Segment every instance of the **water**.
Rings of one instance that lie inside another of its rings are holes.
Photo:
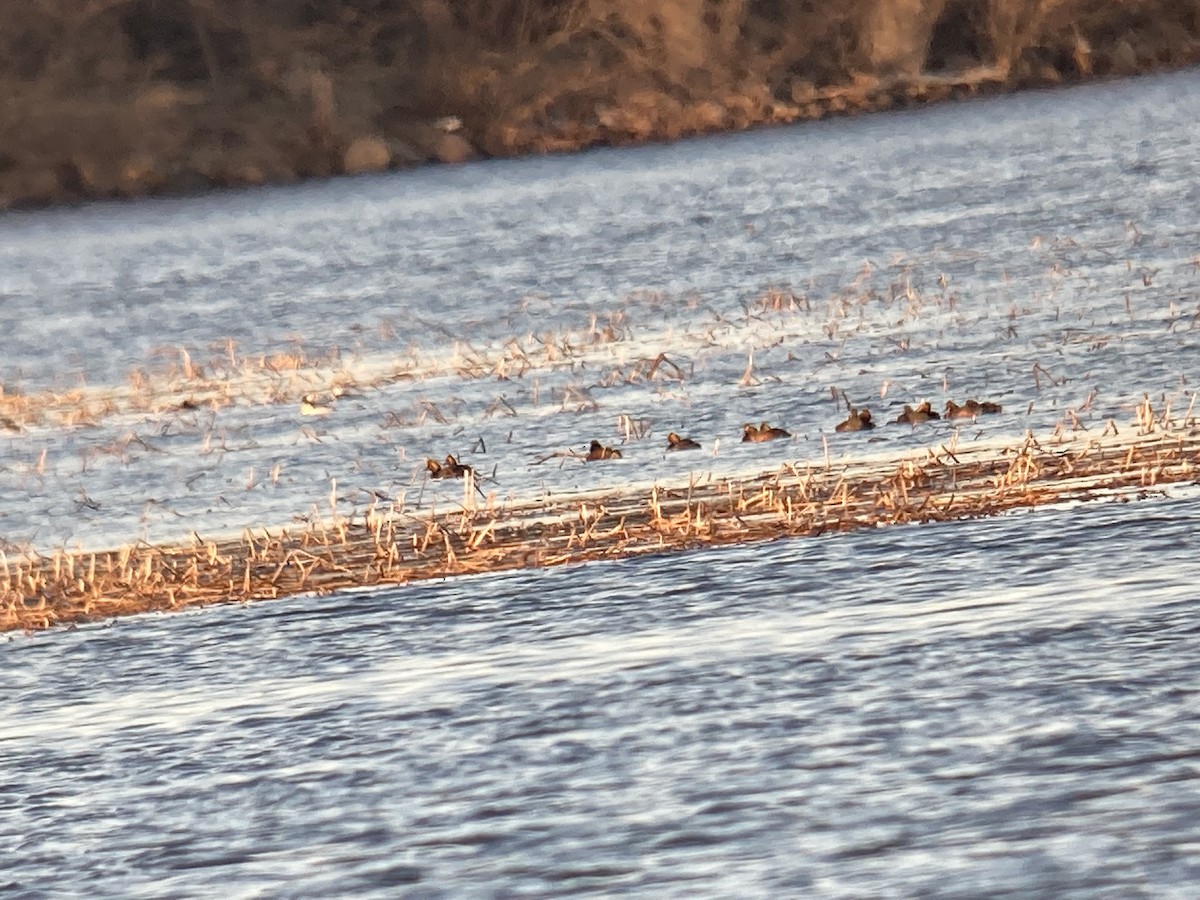
[[[12,895],[536,896],[553,894],[1190,896],[1198,879],[1196,602],[1198,496],[1193,487],[1140,503],[1106,503],[945,525],[899,528],[156,616],[8,639],[0,656],[0,884]],[[1006,413],[958,430],[957,440],[1009,440],[1071,424],[1126,427],[1143,392],[1181,412],[1190,404],[1196,346],[1196,74],[1184,74],[686,143],[178,200],[7,215],[0,220],[0,375],[8,391],[118,390],[140,368],[185,398],[192,387],[167,371],[181,351],[222,378],[219,359],[301,350],[321,365],[247,386],[230,376],[231,403],[199,412],[117,408],[82,426],[42,424],[0,433],[0,537],[9,543],[97,545],[286,522],[335,496],[343,515],[379,490],[417,510],[454,503],[459,489],[421,480],[422,458],[461,451],[500,499],[761,470],[793,459],[901,454],[955,438],[950,425],[834,436],[839,390],[888,419],[906,402],[975,396],[1003,401]],[[531,334],[569,335],[571,349],[503,379],[458,369]],[[360,382],[324,419],[300,419],[293,387],[325,388],[332,373]],[[537,459],[594,437],[621,443],[628,459],[606,467]],[[797,434],[786,444],[739,446],[738,425],[767,418]],[[662,351],[685,371],[683,381],[626,377]],[[704,440],[705,453],[665,456],[662,437],[672,428]],[[804,298],[794,310],[754,305],[772,284]],[[646,425],[644,435],[617,429],[621,414]],[[379,380],[400,359],[413,377]]]
[[[976,396],[1004,403],[1006,415],[983,421],[968,437],[1017,441],[1025,431],[1129,422],[1144,393],[1182,413],[1192,402],[1189,361],[1200,351],[1194,211],[1200,202],[1190,149],[1200,140],[1194,73],[748,134],[662,147],[444,169],[203,198],[7,216],[0,222],[0,377],[8,391],[126,390],[133,370],[170,391],[175,407],[99,413],[90,428],[31,427],[17,437],[0,429],[0,536],[13,543],[94,548],[240,530],[247,524],[283,524],[314,511],[360,512],[377,494],[404,499],[406,510],[460,501],[459,487],[426,486],[424,460],[455,453],[490,477],[499,502],[602,487],[754,472],[782,461],[824,459],[823,437],[845,416],[840,393],[889,420],[907,403]],[[595,439],[623,442],[631,463],[619,471],[537,461]],[[176,409],[193,391],[176,377],[152,374],[181,366],[182,353],[221,380],[219,408]],[[869,448],[892,455],[949,440],[945,424],[939,430],[879,429]],[[319,421],[299,416],[299,397],[338,380],[362,386]],[[799,436],[785,449],[739,448],[741,424],[767,419]],[[296,371],[257,368],[249,384],[236,377],[247,360],[288,353],[327,364]],[[710,453],[667,458],[661,450],[671,429],[699,439]],[[795,310],[755,306],[770,285],[804,299]],[[643,377],[660,352],[684,371],[683,382]],[[833,439],[831,455],[862,455],[866,441]],[[462,375],[470,358],[487,360],[471,378]],[[531,359],[514,362],[514,341]]]
[[[1115,504],[1016,516],[973,524],[894,528],[853,536],[786,542],[123,621],[11,643],[3,657],[3,836],[9,889],[143,895],[287,895],[533,896],[635,890],[656,895],[1062,895],[1187,896],[1200,875],[1200,793],[1189,787],[1200,765],[1199,630],[1193,616],[1200,566],[1189,546],[1200,520],[1195,500]],[[1155,566],[1097,572],[1094,546],[1110,557],[1152,559]]]

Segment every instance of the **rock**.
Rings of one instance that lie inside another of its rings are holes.
[[[475,158],[477,154],[474,148],[467,139],[456,133],[439,132],[438,136],[434,141],[432,149],[434,157],[440,162],[448,164],[456,164],[465,162]]]
[[[409,159],[415,157],[423,161],[434,161],[451,164],[460,163],[476,158],[478,154],[473,145],[459,133],[448,133],[429,125],[415,124],[398,130],[397,140],[409,148]]]
[[[258,186],[265,184],[267,180],[266,173],[259,166],[252,163],[247,163],[237,168],[234,178],[236,184]]]
[[[1060,84],[1063,80],[1063,76],[1055,66],[1049,63],[1044,63],[1034,68],[1034,76],[1040,84],[1051,85]]]
[[[1125,76],[1136,75],[1139,71],[1139,64],[1136,53],[1127,40],[1121,40],[1113,50],[1110,59],[1111,70],[1113,74]]]
[[[164,186],[166,179],[160,167],[153,158],[145,154],[138,153],[128,158],[118,173],[116,186],[119,193],[126,196],[137,196],[157,191]]]
[[[808,102],[815,98],[816,92],[816,87],[814,83],[807,80],[797,79],[792,81],[790,88],[790,94],[794,103],[801,104]]]
[[[799,107],[794,104],[783,102],[775,102],[768,107],[767,114],[767,120],[773,123],[789,123],[794,121],[799,117],[800,113]]]
[[[344,172],[351,175],[382,171],[388,168],[392,160],[392,154],[387,142],[377,137],[360,137],[351,142],[344,152],[342,163]]]
[[[389,140],[388,149],[393,163],[399,166],[410,166],[419,164],[426,161],[426,157],[407,143],[400,140]]]
[[[947,83],[941,83],[935,82],[928,85],[923,100],[927,103],[937,103],[942,102],[950,98],[952,91],[952,85]]]
[[[726,116],[724,108],[710,99],[696,104],[691,109],[691,116],[695,129],[702,132],[715,130],[724,126]]]

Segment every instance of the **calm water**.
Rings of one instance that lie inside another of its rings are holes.
[[[1153,500],[1041,511],[994,520],[871,532],[203,611],[7,639],[0,654],[0,888],[11,895],[518,896],[632,892],[674,895],[1192,896],[1200,876],[1198,557],[1199,493],[1190,488]],[[422,459],[455,451],[488,475],[497,499],[762,470],[792,459],[906,453],[949,440],[1013,440],[1077,421],[1097,434],[1109,419],[1126,428],[1143,393],[1182,412],[1196,382],[1200,76],[1188,74],[628,151],[433,170],[294,188],[0,217],[0,375],[7,391],[120,390],[135,369],[167,381],[182,352],[216,375],[225,359],[295,351],[324,364],[231,393],[231,403],[206,412],[118,411],[85,426],[0,431],[0,537],[7,545],[99,545],[287,522],[315,506],[348,514],[379,490],[417,510],[455,502],[459,490],[422,481]],[[953,433],[949,425],[834,436],[842,392],[891,419],[903,403],[977,396],[1003,401],[1006,413]],[[524,375],[463,372],[463,360],[566,339],[566,350],[533,359]],[[593,436],[622,444],[627,460],[608,468],[537,462],[549,450],[581,446]],[[298,416],[295,388],[325,389],[332,374],[360,382],[320,420]],[[780,445],[738,446],[739,423],[767,418],[797,435]],[[681,367],[683,380],[627,377],[661,352]],[[665,456],[662,437],[673,428],[704,440],[705,453]],[[755,304],[771,285],[796,293],[795,309]],[[400,359],[413,378],[377,379]]]

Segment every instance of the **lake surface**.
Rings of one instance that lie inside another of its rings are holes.
[[[1129,427],[1142,397],[1184,415],[1192,403],[1200,343],[1194,147],[1200,144],[1200,75],[1182,74],[652,147],[438,169],[296,187],[0,216],[0,378],[8,395],[88,390],[113,404],[76,425],[47,420],[0,432],[0,547],[102,546],[287,524],[300,515],[352,514],[382,495],[412,513],[461,501],[461,486],[425,482],[423,459],[455,453],[475,466],[498,501],[762,471],[789,462],[914,453],[936,444]],[[0,652],[0,886],[16,897],[78,892],[119,896],[535,896],[567,893],[748,896],[1191,896],[1200,877],[1198,554],[1200,491],[1178,487],[1162,499],[1045,510],[990,520],[873,531],[156,616],[8,639]],[[970,397],[1002,401],[1004,413],[971,423],[834,435],[848,400],[890,420],[905,403]],[[153,384],[163,399],[188,400],[203,379],[224,391],[221,403],[127,404],[131,384]],[[622,462],[588,467],[562,455],[595,437],[623,448]],[[768,419],[794,433],[786,443],[739,445],[740,423]],[[703,441],[702,453],[664,454],[671,429]],[[311,389],[332,412],[301,417],[297,398]]]
[[[1194,499],[1023,514],[964,526],[905,527],[838,536],[142,618],[11,642],[0,657],[4,682],[0,829],[8,890],[147,896],[226,895],[528,896],[637,891],[655,895],[1189,896],[1200,877],[1200,624],[1196,619],[1200,564],[1192,548],[1200,511]],[[1096,565],[1100,547],[1107,558],[1145,561],[1124,571]]]

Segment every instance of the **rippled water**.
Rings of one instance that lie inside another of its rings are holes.
[[[516,896],[636,890],[656,895],[1055,895],[1188,896],[1200,875],[1200,706],[1200,628],[1195,619],[1200,563],[1191,548],[1200,513],[1194,500],[1102,505],[959,525],[893,528],[855,535],[684,554],[123,621],[11,643],[0,659],[4,683],[0,830],[8,889],[163,896],[206,892],[324,896],[335,893]],[[1144,561],[1121,571],[1096,566],[1097,546],[1109,557]]]
[[[0,653],[0,889],[12,894],[502,896],[621,892],[674,895],[1189,896],[1200,877],[1197,775],[1197,491],[1157,499],[851,534],[190,612],[8,639]],[[423,482],[423,457],[462,452],[500,499],[767,469],[784,461],[911,452],[945,440],[1007,440],[1064,427],[1126,427],[1143,392],[1181,412],[1191,402],[1199,335],[1195,211],[1200,75],[1182,74],[649,148],[435,170],[245,193],[0,217],[0,372],[6,391],[119,390],[135,368],[168,382],[182,352],[216,373],[219,359],[288,351],[325,362],[212,410],[118,410],[87,425],[0,430],[0,539],[7,543],[103,545],[288,521],[335,496],[343,515],[375,490],[419,509],[455,502],[460,489]],[[882,427],[868,436],[831,433],[843,412],[836,390],[890,418],[904,402],[978,396],[1003,401],[1006,412],[963,429]],[[459,368],[533,335],[572,343],[504,380]],[[364,384],[323,419],[300,418],[292,389],[336,372]],[[623,463],[592,467],[537,459],[596,437],[623,445]],[[767,418],[796,433],[788,443],[739,446],[739,423]],[[662,352],[683,369],[683,380],[618,378]],[[662,437],[673,428],[704,440],[705,453],[665,456]],[[755,303],[771,285],[795,292],[794,309]],[[412,377],[371,381],[400,360]]]
[[[97,547],[285,523],[336,496],[343,515],[381,493],[416,506],[459,501],[460,490],[425,486],[423,460],[453,452],[495,479],[487,485],[501,501],[629,483],[759,471],[784,461],[824,458],[824,438],[845,414],[839,392],[889,420],[907,403],[979,396],[1004,403],[1006,415],[984,419],[968,436],[1016,440],[1026,431],[1129,422],[1143,393],[1188,408],[1199,341],[1195,212],[1200,203],[1193,148],[1200,142],[1198,75],[1187,74],[761,132],[662,147],[442,169],[204,198],[7,216],[0,220],[0,375],[8,391],[126,386],[130,371],[179,366],[182,351],[208,370],[274,352],[333,360],[325,373],[375,385],[340,400],[326,419],[301,418],[297,396],[323,384],[316,370],[269,375],[251,398],[235,384],[219,409],[123,412],[74,429],[31,427],[19,436],[0,430],[12,464],[0,468],[0,535],[12,541]],[[621,471],[537,462],[549,453],[582,448],[593,438],[624,443],[629,463]],[[465,359],[501,357],[514,340],[533,351],[542,341],[571,343],[554,357],[462,378]],[[892,455],[950,439],[942,430],[878,429],[869,447]],[[739,448],[740,424],[767,419],[798,435],[787,448]],[[673,429],[702,440],[709,454],[664,457],[665,435]],[[683,370],[683,380],[636,377],[661,352]],[[755,303],[771,285],[796,292],[797,308],[774,310]],[[866,441],[837,438],[828,452],[860,456]],[[399,364],[415,375],[378,384],[378,376]]]

